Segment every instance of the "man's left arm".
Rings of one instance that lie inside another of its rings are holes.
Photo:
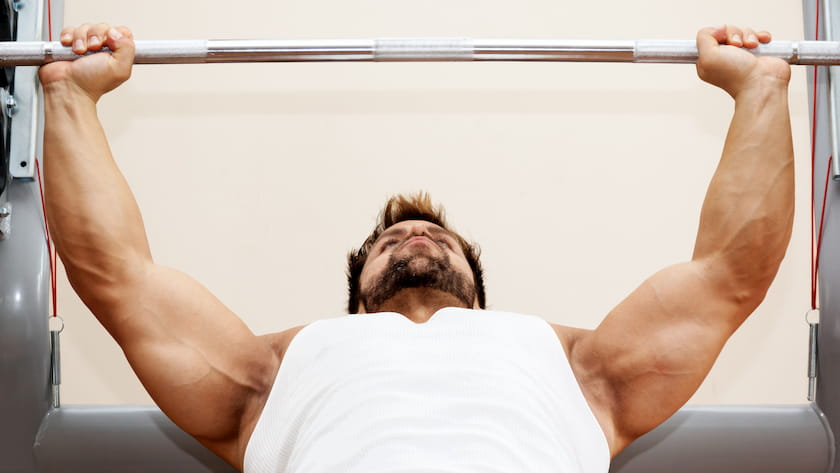
[[[638,437],[662,423],[687,401],[705,378],[728,338],[759,305],[775,276],[790,239],[793,215],[794,167],[787,94],[791,68],[779,59],[756,57],[739,46],[754,47],[770,40],[768,33],[730,27],[701,29],[697,38],[700,55],[697,68],[700,78],[725,90],[735,99],[735,110],[720,162],[704,200],[694,254],[690,262],[674,265],[655,274],[612,310],[596,330],[579,336],[569,348],[571,361],[583,390],[605,430],[614,456]]]

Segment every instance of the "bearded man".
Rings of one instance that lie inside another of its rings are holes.
[[[189,276],[153,263],[138,206],[112,158],[95,110],[98,98],[130,77],[135,45],[129,29],[100,24],[65,29],[60,40],[80,54],[107,46],[111,52],[44,66],[39,72],[45,95],[45,146],[48,218],[72,287],[121,346],[133,368],[156,403],[179,426],[239,470],[249,473],[306,472],[523,472],[606,473],[612,457],[677,411],[698,388],[728,338],[761,302],[778,269],[790,238],[793,212],[793,157],[787,98],[790,67],[778,58],[758,58],[746,50],[770,41],[770,33],[736,27],[705,28],[697,34],[699,77],[729,92],[735,101],[735,110],[721,160],[704,202],[693,258],[655,273],[615,308],[594,331],[545,323],[540,317],[486,310],[479,251],[453,231],[425,193],[390,200],[376,229],[349,259],[349,314],[266,336],[256,337],[231,311]]]

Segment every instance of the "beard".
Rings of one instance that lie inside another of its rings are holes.
[[[449,257],[445,253],[441,256],[417,255],[398,257],[392,254],[383,273],[371,286],[368,290],[360,293],[360,298],[367,312],[379,312],[382,306],[399,292],[404,289],[415,288],[421,288],[437,290],[452,295],[467,308],[472,308],[476,295],[475,288],[471,281],[452,267]]]

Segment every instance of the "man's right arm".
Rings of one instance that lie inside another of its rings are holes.
[[[254,420],[279,366],[277,351],[254,334],[233,313],[197,282],[182,273],[153,263],[137,203],[113,159],[95,108],[99,97],[129,78],[135,49],[129,30],[97,25],[65,30],[61,40],[66,46],[72,42],[77,53],[106,46],[114,53],[95,54],[72,62],[58,62],[42,67],[40,74],[45,96],[45,133],[44,144],[47,212],[56,247],[75,291],[122,347],[134,371],[157,404],[175,423],[240,469],[249,419]]]

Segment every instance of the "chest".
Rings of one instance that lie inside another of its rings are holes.
[[[603,438],[582,396],[554,331],[543,320],[485,313],[451,313],[420,326],[395,315],[372,314],[366,318],[347,318],[318,322],[299,332],[289,347],[262,416],[248,448],[254,458],[260,457],[260,438],[281,443],[281,450],[289,454],[278,459],[280,471],[383,471],[405,465],[406,455],[413,455],[411,464],[427,472],[466,462],[462,471],[557,471],[547,465],[567,464],[574,467],[564,471],[579,471],[581,464],[603,463]]]

